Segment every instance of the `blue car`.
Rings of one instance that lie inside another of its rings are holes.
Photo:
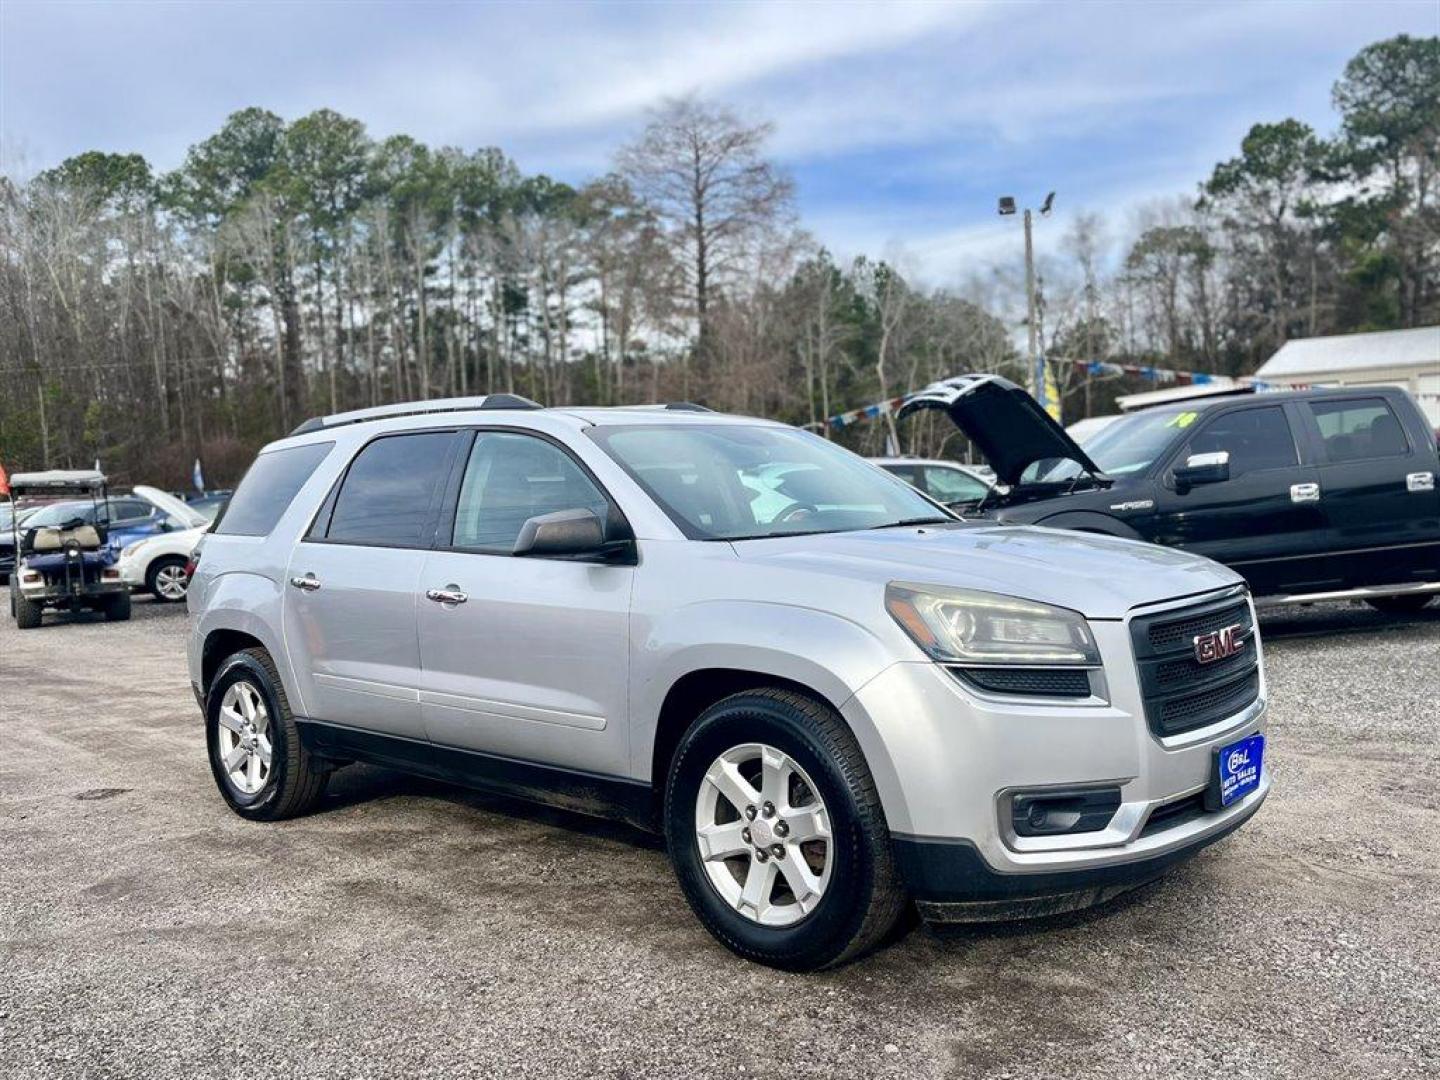
[[[107,546],[115,553],[136,540],[161,533],[192,528],[209,522],[204,515],[164,492],[148,486],[138,486],[128,495],[110,496],[108,500],[93,502],[89,500],[57,502],[40,508],[24,519],[26,528],[57,526],[79,518],[85,525],[105,524],[108,537]]]

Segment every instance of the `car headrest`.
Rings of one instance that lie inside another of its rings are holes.
[[[92,551],[102,547],[102,541],[98,531],[94,526],[86,524],[68,529],[61,529],[53,527],[42,527],[35,530],[31,546],[35,553],[48,553],[62,550],[71,543],[78,545],[81,550]]]
[[[31,546],[36,553],[41,553],[58,551],[62,549],[61,530],[54,528],[39,528],[34,531]]]

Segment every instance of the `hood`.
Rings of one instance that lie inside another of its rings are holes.
[[[1204,557],[1139,542],[1093,534],[1025,526],[958,524],[810,535],[738,542],[733,545],[740,559],[761,561],[800,572],[826,573],[883,584],[895,580],[972,588],[1068,608],[1093,618],[1118,619],[1135,606],[1242,584],[1240,575]]]
[[[193,527],[208,523],[201,514],[176,497],[154,487],[142,485],[132,487],[133,494],[144,499],[168,514]]]
[[[986,457],[1001,482],[1014,487],[1029,464],[1049,458],[1071,459],[1092,474],[1102,475],[1100,470],[1061,426],[1044,411],[1029,392],[997,375],[965,375],[932,384],[906,401],[896,415],[901,418],[924,409],[942,409]]]

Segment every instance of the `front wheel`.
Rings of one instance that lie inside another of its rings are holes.
[[[851,732],[831,708],[801,694],[776,688],[738,693],[710,707],[681,738],[665,790],[666,843],[681,886],[696,916],[717,939],[743,957],[788,970],[805,971],[838,965],[876,946],[895,925],[906,903],[895,867],[884,816],[872,778]]]
[[[185,600],[188,590],[189,579],[186,573],[186,560],[179,557],[164,557],[154,561],[148,569],[145,582],[147,589],[160,603],[173,603]]]
[[[1437,594],[1431,593],[1420,593],[1370,598],[1365,602],[1380,612],[1395,615],[1405,615],[1417,613],[1426,607]]]

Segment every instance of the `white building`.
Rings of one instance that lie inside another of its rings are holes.
[[[1395,385],[1405,388],[1418,400],[1430,423],[1440,429],[1440,325],[1410,329],[1289,340],[1256,373],[1256,379],[1274,383],[1337,386]]]

